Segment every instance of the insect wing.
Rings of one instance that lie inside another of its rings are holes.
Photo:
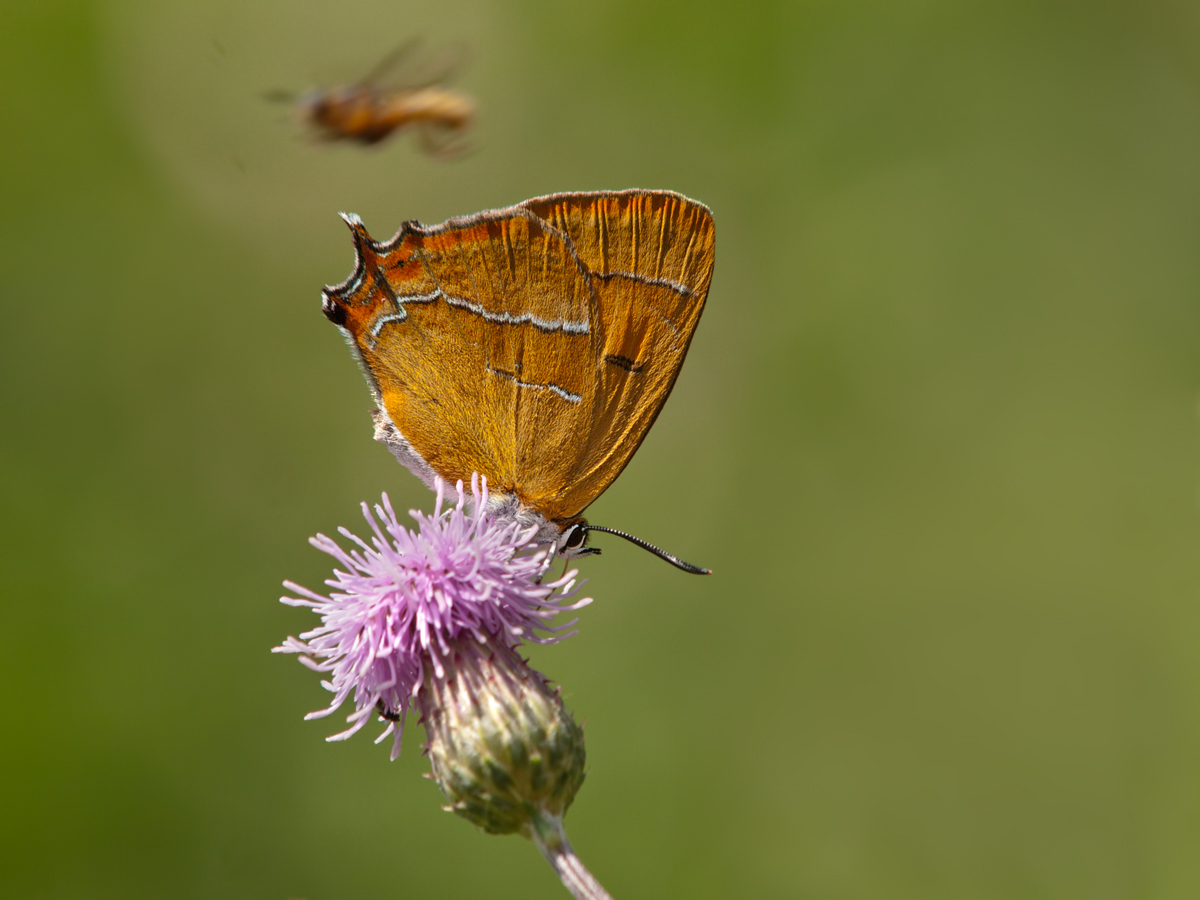
[[[568,237],[595,290],[596,306],[592,325],[601,336],[591,364],[595,388],[585,428],[568,437],[584,450],[569,473],[527,490],[535,495],[534,508],[554,504],[569,517],[577,515],[615,480],[641,444],[674,386],[704,306],[712,274],[716,235],[710,210],[674,192],[627,191],[618,193],[568,194],[536,199],[522,204]]]
[[[494,493],[510,493],[553,522],[576,516],[614,480],[638,447],[673,386],[704,303],[713,262],[713,222],[707,208],[670,192],[561,194],[428,227],[409,222],[386,244],[372,241],[358,219],[350,218],[359,259],[348,282],[325,291],[325,314],[347,331],[382,408],[412,457],[402,460],[428,482],[434,472],[452,481],[482,472]]]

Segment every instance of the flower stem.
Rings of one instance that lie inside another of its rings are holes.
[[[611,896],[590,873],[576,855],[567,838],[560,817],[538,816],[528,834],[558,875],[566,888],[578,900],[612,900]]]

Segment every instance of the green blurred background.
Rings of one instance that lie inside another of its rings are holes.
[[[319,289],[350,272],[353,247],[336,211],[356,211],[379,238],[413,217],[429,223],[553,191],[658,187],[706,201],[718,220],[718,261],[708,309],[673,397],[635,461],[590,513],[717,570],[710,579],[690,578],[612,538],[584,567],[594,598],[576,639],[532,654],[586,724],[591,774],[566,823],[582,858],[618,898],[1193,898],[1200,895],[1200,422],[1200,6],[1183,2],[595,2],[9,2],[0,3],[0,283],[5,311],[0,357],[4,733],[0,748],[0,895],[17,898],[561,898],[567,895],[528,842],[484,836],[442,811],[413,727],[399,763],[367,737],[327,745],[334,723],[301,721],[328,698],[314,675],[268,649],[313,618],[276,603],[284,577],[318,586],[329,568],[305,537],[360,522],[357,503],[388,490],[399,508],[430,507],[431,496],[371,438],[368,392],[340,337],[319,313]],[[474,154],[453,164],[427,159],[407,136],[375,150],[313,145],[263,92],[351,81],[412,34],[432,50],[465,41],[474,52],[459,85],[481,102]]]

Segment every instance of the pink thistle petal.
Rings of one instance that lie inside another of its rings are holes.
[[[444,676],[443,661],[459,638],[468,635],[480,643],[493,641],[514,649],[520,642],[551,643],[570,637],[577,619],[558,625],[550,623],[560,612],[578,610],[592,601],[587,597],[568,604],[578,588],[575,569],[552,582],[542,582],[554,558],[547,548],[530,543],[538,529],[492,520],[486,513],[487,481],[475,475],[468,495],[459,481],[449,504],[445,482],[438,478],[433,515],[411,510],[417,531],[401,526],[385,493],[380,504],[361,506],[372,536],[366,541],[342,527],[337,531],[353,544],[348,550],[321,533],[310,539],[311,545],[333,557],[338,566],[325,584],[332,589],[327,597],[291,582],[283,583],[298,596],[280,598],[286,605],[311,607],[321,618],[321,626],[287,639],[273,652],[296,653],[306,667],[332,676],[321,684],[335,696],[327,708],[310,713],[306,718],[327,717],[353,695],[355,710],[346,718],[350,727],[328,739],[344,740],[363,728],[379,704],[400,721],[389,722],[377,742],[394,735],[392,759],[399,755],[404,718],[425,678],[426,667],[439,678]]]

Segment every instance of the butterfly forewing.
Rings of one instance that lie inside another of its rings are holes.
[[[574,435],[586,450],[575,469],[549,488],[546,496],[576,516],[616,478],[640,445],[670,392],[681,367],[704,304],[712,273],[715,237],[711,213],[703,206],[671,192],[626,191],[617,193],[565,194],[522,203],[568,236],[597,293],[596,325],[603,340],[591,362],[596,388],[585,431]]]
[[[667,191],[555,195],[429,227],[409,223],[387,244],[375,244],[352,218],[359,258],[354,275],[341,286],[326,290],[326,313],[347,330],[369,374],[381,405],[398,431],[435,472],[452,481],[482,472],[495,493],[511,493],[551,522],[576,516],[612,482],[638,447],[674,384],[703,305],[713,265],[713,226],[707,208]]]

